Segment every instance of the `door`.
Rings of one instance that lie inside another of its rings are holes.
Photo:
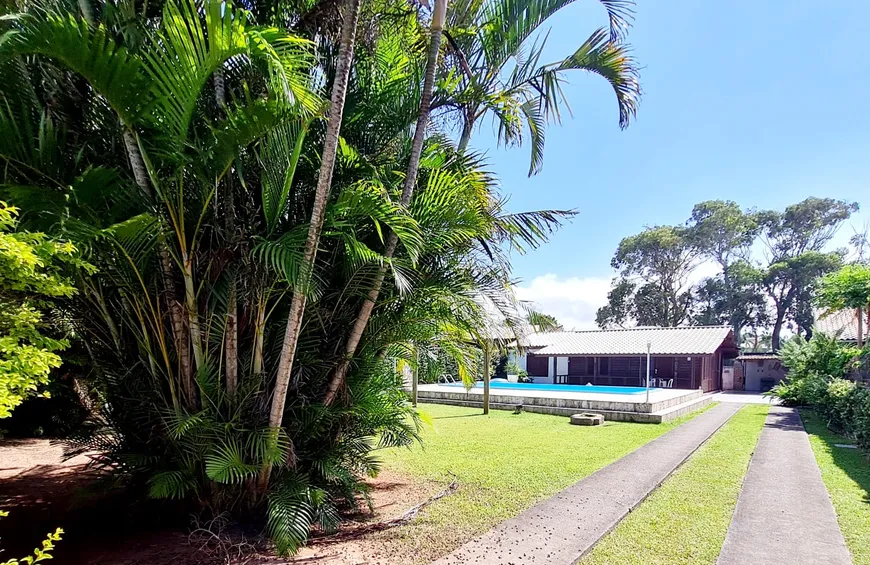
[[[527,356],[527,372],[530,376],[541,377],[549,377],[549,357],[545,356],[540,356],[529,353]]]

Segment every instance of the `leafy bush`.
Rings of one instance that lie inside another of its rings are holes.
[[[64,530],[58,527],[53,533],[49,533],[42,542],[42,547],[34,549],[33,555],[26,556],[20,559],[11,559],[0,563],[0,565],[32,565],[39,562],[47,560],[52,558],[51,552],[54,548],[55,542],[60,541]],[[8,517],[8,512],[0,510],[0,518]]]
[[[17,231],[19,210],[0,200],[0,418],[9,418],[12,410],[28,397],[37,394],[48,395],[42,388],[48,383],[50,371],[61,365],[61,358],[57,353],[69,345],[66,340],[52,338],[45,330],[44,311],[51,306],[51,298],[71,297],[75,292],[72,281],[62,272],[70,266],[89,267],[76,257],[76,249],[71,243],[54,241],[43,233]]]
[[[829,427],[854,439],[862,447],[870,447],[870,390],[859,384],[846,378],[855,366],[870,355],[870,349],[861,350],[849,345],[841,344],[834,338],[817,333],[810,341],[797,337],[786,343],[780,352],[784,364],[789,370],[787,377],[771,391],[785,404],[809,406],[827,420]]]

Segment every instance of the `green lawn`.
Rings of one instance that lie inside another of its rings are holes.
[[[801,410],[801,414],[822,476],[838,516],[838,521],[848,547],[852,554],[854,565],[870,565],[870,458],[868,454],[856,449],[836,448],[833,444],[853,444],[851,440],[841,437],[828,430],[824,422],[814,412]]]
[[[747,468],[769,409],[766,405],[750,405],[743,408],[732,418],[652,495],[630,514],[581,561],[581,565],[618,564],[714,564],[718,556],[727,532]]]
[[[504,411],[494,411],[484,417],[479,410],[439,405],[421,405],[421,409],[431,417],[433,426],[423,431],[423,446],[388,451],[381,454],[386,468],[420,480],[449,483],[451,471],[458,477],[460,488],[458,492],[433,504],[412,525],[378,534],[379,542],[388,544],[396,563],[425,563],[450,551],[469,539],[614,461],[673,428],[687,419],[659,425],[608,422],[602,427],[570,426],[566,417],[525,413],[517,415]]]

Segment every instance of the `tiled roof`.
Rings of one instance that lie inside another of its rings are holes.
[[[528,336],[529,343],[548,341],[543,348],[532,352],[542,355],[560,356],[577,355],[645,355],[647,351],[647,343],[651,344],[651,355],[701,355],[714,353],[728,336],[731,330],[729,326],[699,326],[670,328],[644,327],[625,329],[543,333]]]
[[[815,326],[816,331],[829,335],[838,337],[839,340],[846,341],[857,341],[857,332],[858,326],[856,310],[840,310],[828,313],[821,311],[815,312],[816,321]],[[866,322],[863,334],[868,334]]]
[[[779,360],[779,356],[774,353],[759,353],[747,352],[749,353],[744,353],[735,358],[739,361],[756,360]]]

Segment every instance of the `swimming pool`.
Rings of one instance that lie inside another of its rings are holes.
[[[490,386],[491,389],[514,389],[518,391],[541,391],[562,392],[585,393],[614,394],[619,394],[623,395],[645,393],[647,388],[641,387],[605,386],[597,385],[574,385],[552,384],[515,383],[496,381],[491,381]],[[459,387],[464,387],[463,383],[452,383],[446,386]],[[476,382],[474,388],[483,388],[483,382]],[[651,387],[650,390],[658,390]]]

